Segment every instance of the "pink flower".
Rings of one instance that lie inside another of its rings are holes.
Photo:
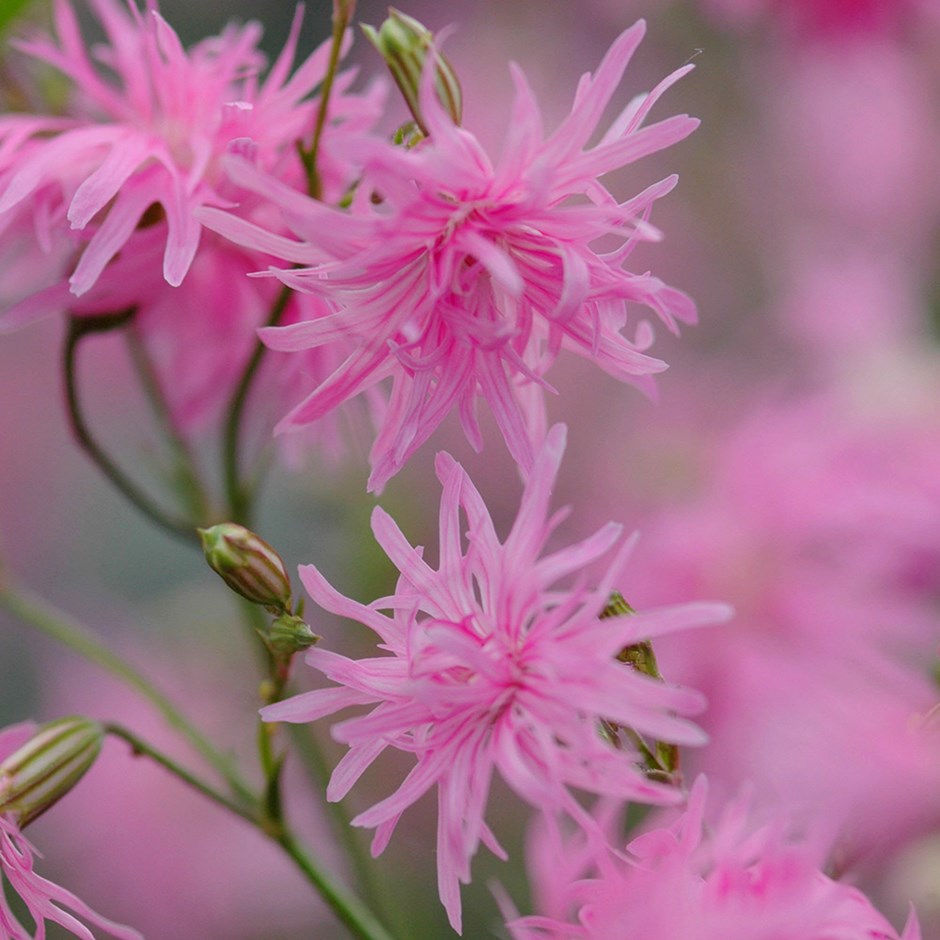
[[[0,890],[0,940],[43,940],[46,936],[45,922],[54,922],[82,940],[94,940],[94,935],[78,918],[120,940],[142,940],[141,935],[133,929],[116,924],[100,916],[69,891],[41,877],[33,868],[36,851],[23,835],[13,814],[0,812],[0,873],[23,903],[35,924],[34,933],[27,930],[15,916],[2,890]],[[34,729],[31,725],[23,724],[4,729],[0,734],[0,761],[29,739]]]
[[[587,826],[592,822],[568,787],[645,802],[670,802],[677,792],[645,779],[630,749],[613,749],[598,732],[602,717],[660,739],[686,744],[702,744],[701,732],[681,717],[702,707],[699,694],[653,680],[616,661],[618,650],[645,637],[726,618],[728,611],[722,604],[693,604],[622,618],[598,620],[631,545],[622,544],[596,589],[589,590],[582,575],[571,588],[558,588],[557,581],[580,571],[608,552],[619,539],[621,526],[609,524],[581,543],[539,557],[562,513],[548,518],[548,501],[564,448],[565,427],[551,429],[533,467],[512,532],[500,543],[485,505],[462,468],[444,453],[437,458],[437,473],[443,487],[440,518],[440,561],[435,571],[380,508],[372,513],[375,537],[402,574],[395,594],[365,606],[340,595],[312,565],[301,568],[301,578],[314,600],[329,611],[364,623],[378,635],[387,654],[357,662],[325,649],[310,650],[306,661],[339,685],[306,693],[262,710],[267,721],[309,722],[351,705],[374,705],[368,714],[336,724],[332,733],[351,748],[335,770],[327,793],[329,800],[340,800],[387,746],[415,754],[416,764],[397,791],[354,819],[353,824],[377,828],[372,852],[382,852],[404,810],[437,784],[439,813],[437,854],[440,897],[456,930],[460,929],[459,883],[470,880],[470,861],[481,841],[499,855],[502,851],[483,819],[490,785],[495,772],[527,803],[549,814],[566,813]],[[461,510],[469,526],[465,545],[461,537]]]
[[[744,803],[731,804],[714,827],[703,826],[706,780],[700,777],[692,791],[687,811],[673,825],[645,833],[628,844],[625,855],[597,854],[577,879],[552,896],[552,908],[567,907],[570,916],[534,916],[515,919],[509,926],[515,940],[620,940],[652,936],[660,940],[898,940],[900,936],[860,891],[827,877],[820,869],[819,847],[810,839],[792,837],[783,819],[758,827],[748,820]],[[542,839],[534,849],[583,860],[589,857],[580,844],[563,845]],[[919,940],[921,931],[912,912],[900,940]]]
[[[69,1],[57,0],[55,7],[56,38],[40,37],[18,44],[21,50],[55,68],[71,82],[73,93],[66,116],[13,115],[0,119],[0,222],[32,208],[41,241],[51,244],[70,227],[82,233],[85,244],[70,280],[72,293],[81,295],[88,291],[137,229],[157,224],[165,240],[162,275],[172,286],[182,283],[199,245],[201,227],[193,212],[199,205],[230,206],[233,193],[220,170],[220,158],[234,146],[279,177],[288,170],[301,175],[293,144],[312,129],[317,104],[305,99],[323,78],[329,48],[320,47],[289,77],[301,20],[296,17],[288,42],[264,81],[257,78],[265,60],[258,49],[260,25],[229,26],[221,35],[204,40],[187,51],[152,3],[143,14],[130,0],[89,0],[107,38],[91,58]],[[332,120],[361,119],[359,103],[347,106],[340,97],[332,109]],[[327,182],[341,192],[349,171],[328,158]],[[339,81],[340,91],[349,85],[348,75]]]
[[[411,151],[380,140],[364,141],[348,153],[365,167],[350,212],[304,198],[239,165],[232,168],[233,179],[279,204],[301,241],[282,239],[223,212],[203,209],[200,219],[233,239],[307,267],[275,273],[293,288],[323,293],[337,309],[333,316],[261,333],[270,348],[295,352],[353,336],[358,344],[340,368],[282,421],[282,429],[311,422],[381,380],[392,377],[391,403],[373,449],[370,488],[379,491],[455,406],[471,444],[482,446],[475,410],[477,396],[485,398],[515,460],[528,472],[538,442],[531,439],[531,388],[550,388],[543,376],[563,347],[591,360],[609,374],[647,389],[666,364],[645,354],[653,335],[648,323],[633,324],[634,338],[623,337],[630,303],[651,307],[674,332],[679,321],[694,322],[696,309],[688,297],[648,274],[633,275],[622,266],[637,242],[661,237],[647,222],[653,203],[676,185],[672,176],[619,203],[598,178],[685,138],[699,122],[680,115],[643,128],[642,123],[658,97],[692,67],[677,69],[651,92],[633,100],[592,148],[588,144],[645,30],[642,20],[617,39],[595,72],[581,78],[570,115],[545,139],[536,102],[520,68],[510,66],[516,95],[501,158],[494,164],[473,134],[453,124],[434,96],[433,69],[427,68],[419,101],[431,136]]]
[[[844,39],[847,35],[886,32],[895,27],[905,13],[917,11],[922,6],[927,13],[933,0],[706,0],[704,5],[717,15],[734,23],[748,24],[769,12],[787,28],[795,30],[799,34],[812,33],[829,36],[835,39]]]
[[[823,820],[839,833],[842,863],[882,872],[897,849],[940,829],[940,752],[935,737],[911,729],[912,717],[927,712],[938,699],[932,668],[938,648],[937,600],[940,581],[940,395],[934,359],[924,363],[921,377],[910,356],[888,365],[869,361],[854,383],[783,403],[757,405],[711,443],[707,464],[699,457],[700,478],[681,500],[675,500],[644,525],[644,550],[620,586],[635,605],[651,605],[668,600],[721,595],[736,607],[732,624],[682,638],[665,638],[656,648],[663,674],[705,692],[710,707],[700,721],[710,736],[710,746],[691,755],[683,767],[706,770],[714,792],[735,792],[746,779],[759,799],[775,799],[801,818]]]

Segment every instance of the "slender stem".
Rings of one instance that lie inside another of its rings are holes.
[[[266,818],[275,829],[284,828],[285,824],[283,803],[281,793],[282,770],[288,753],[279,744],[279,725],[264,722],[259,716],[256,731],[259,760],[265,783],[263,798]],[[290,660],[279,657],[265,638],[268,627],[267,619],[260,607],[251,604],[247,611],[247,622],[261,642],[267,675],[260,688],[260,696],[264,705],[272,704],[282,698],[287,680]]]
[[[381,890],[376,878],[376,871],[359,837],[360,830],[354,829],[350,824],[350,816],[342,802],[328,802],[326,806],[335,835],[343,845],[357,881],[369,903],[389,920],[392,914],[387,893]],[[299,755],[310,782],[317,786],[319,792],[326,792],[331,772],[319,743],[316,739],[312,727],[305,725],[290,724],[288,728],[293,746],[293,751]]]
[[[138,329],[132,321],[126,331],[128,347],[143,388],[154,415],[164,433],[174,455],[179,480],[185,489],[193,518],[203,521],[208,519],[208,501],[205,487],[199,473],[196,461],[189,443],[181,432],[174,418],[159,376]]]
[[[104,726],[106,732],[127,742],[136,754],[153,760],[181,781],[215,803],[257,827],[282,848],[331,908],[341,922],[345,924],[358,940],[394,940],[365,905],[355,896],[345,890],[309,855],[292,834],[282,826],[272,826],[269,820],[259,816],[254,809],[250,809],[236,803],[172,759],[121,725],[109,723]]]
[[[341,920],[358,940],[393,940],[391,935],[359,899],[349,894],[328,875],[305,851],[289,832],[271,836],[278,842],[308,879],[312,883]]]
[[[67,615],[43,600],[22,589],[15,590],[0,578],[0,604],[21,621],[35,628],[116,677],[154,705],[169,725],[181,734],[191,745],[220,775],[243,801],[252,802],[255,797],[250,787],[245,783],[226,757],[200,732],[176,706],[143,675],[95,638],[83,627]]]
[[[267,348],[259,341],[254,350],[230,403],[225,426],[223,445],[223,458],[225,489],[231,520],[248,526],[251,497],[248,486],[242,482],[239,466],[239,441],[243,415],[250,388]],[[327,119],[330,99],[342,49],[342,42],[351,17],[353,4],[339,1],[334,7],[332,41],[326,74],[321,85],[320,100],[310,148],[306,148],[298,141],[298,152],[307,175],[309,195],[316,199],[322,198],[322,182],[317,166],[320,145]],[[290,298],[290,288],[284,287],[276,299],[265,326],[276,326],[283,316]]]
[[[94,438],[84,417],[78,390],[77,367],[77,353],[80,342],[89,335],[112,330],[125,325],[134,315],[136,308],[130,308],[117,314],[97,317],[70,317],[63,356],[67,412],[72,432],[82,449],[109,481],[140,511],[162,529],[194,546],[199,546],[199,539],[193,524],[186,520],[169,515],[120,470]]]
[[[242,818],[256,825],[260,825],[259,819],[254,811],[230,799],[168,756],[155,748],[124,727],[113,723],[104,724],[105,732],[122,739],[130,744],[135,754],[146,756],[160,765],[188,785],[216,803]]]
[[[283,827],[284,821],[283,804],[281,794],[281,772],[286,754],[276,752],[273,739],[274,727],[258,719],[257,733],[260,762],[265,779],[264,798],[264,809],[266,818],[276,827]]]
[[[231,521],[247,525],[251,522],[249,518],[251,498],[250,488],[242,481],[240,469],[240,438],[244,413],[251,387],[267,348],[258,340],[232,397],[227,412],[224,430],[223,447],[223,469],[226,497]],[[290,299],[291,289],[285,286],[278,294],[265,325],[274,327],[282,319]]]
[[[332,40],[327,70],[321,87],[320,100],[311,143],[309,150],[299,147],[300,156],[306,170],[308,183],[308,192],[313,199],[322,199],[322,179],[317,165],[320,144],[328,114],[329,102],[341,54],[343,38],[351,16],[351,5],[347,3],[334,4]]]

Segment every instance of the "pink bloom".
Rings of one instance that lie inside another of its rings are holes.
[[[138,228],[157,225],[164,238],[163,275],[172,286],[180,284],[192,264],[202,229],[193,212],[201,205],[230,206],[233,193],[220,170],[220,158],[234,146],[273,174],[301,173],[293,144],[312,129],[317,104],[305,99],[323,78],[329,48],[321,46],[289,77],[300,25],[298,16],[286,46],[263,82],[257,78],[265,60],[257,47],[261,28],[255,23],[228,27],[221,35],[202,41],[188,51],[152,4],[142,14],[130,0],[89,0],[107,38],[90,58],[69,1],[57,0],[55,7],[56,38],[40,37],[19,44],[19,49],[59,70],[74,86],[66,117],[14,115],[0,119],[0,222],[32,208],[41,240],[51,243],[70,226],[86,243],[69,281],[74,295],[85,294]],[[341,192],[349,171],[328,157],[327,182]],[[332,119],[360,118],[358,103],[344,106],[342,95],[332,109]],[[339,82],[341,92],[349,83],[348,76]]]
[[[549,814],[566,813],[588,826],[590,820],[568,787],[645,802],[670,802],[675,790],[646,780],[629,749],[613,749],[598,732],[602,717],[660,739],[687,744],[703,743],[699,730],[681,717],[701,708],[698,693],[651,680],[614,659],[619,649],[642,638],[726,618],[728,609],[719,604],[693,604],[625,618],[598,620],[631,545],[621,546],[597,588],[589,590],[582,575],[570,589],[555,584],[599,559],[618,541],[622,527],[611,523],[581,543],[538,557],[562,514],[548,517],[548,501],[564,448],[564,426],[551,429],[533,467],[512,532],[500,543],[485,505],[462,468],[444,453],[437,458],[437,473],[442,485],[439,568],[433,569],[380,508],[373,512],[374,535],[401,573],[396,593],[365,606],[338,594],[312,565],[301,568],[301,578],[314,600],[328,611],[362,622],[376,632],[387,655],[356,661],[324,649],[310,650],[306,661],[340,685],[299,695],[262,711],[265,720],[307,722],[352,705],[373,705],[371,712],[335,725],[333,735],[351,748],[335,770],[326,795],[339,801],[387,746],[415,754],[416,765],[396,792],[352,820],[357,825],[377,828],[372,852],[382,852],[404,810],[437,784],[439,813],[437,855],[440,897],[456,930],[460,928],[459,884],[470,880],[470,861],[481,841],[495,852],[502,852],[483,817],[494,771],[525,801]],[[461,510],[468,524],[465,546],[461,537]]]
[[[229,400],[256,340],[255,329],[266,320],[280,290],[279,284],[246,277],[268,260],[210,234],[207,238],[192,213],[202,204],[229,205],[241,195],[241,211],[266,220],[274,211],[234,188],[221,171],[220,159],[233,148],[279,178],[302,178],[294,143],[312,130],[318,102],[304,100],[323,77],[328,49],[321,47],[289,76],[301,22],[298,14],[285,48],[263,82],[257,77],[263,64],[257,23],[230,29],[187,50],[151,5],[145,14],[117,0],[92,0],[109,45],[98,53],[109,69],[101,71],[86,52],[69,4],[56,6],[57,41],[43,37],[20,45],[26,52],[55,66],[73,81],[75,94],[65,119],[20,114],[0,118],[0,227],[20,273],[26,264],[44,275],[4,291],[12,302],[0,318],[0,333],[64,310],[79,316],[137,308],[133,325],[150,356],[176,425],[185,433],[204,427]],[[335,138],[363,134],[380,115],[383,89],[377,84],[363,97],[348,94],[352,72],[338,75],[319,161],[325,192],[338,197],[348,186],[356,167],[334,154]],[[296,375],[325,379],[348,351],[340,344],[299,357],[269,357],[262,380],[271,412],[255,423],[268,433],[275,420],[302,397]],[[321,298],[296,295],[282,321],[311,320],[328,312]],[[332,453],[340,451],[336,421],[322,422],[305,434]],[[62,275],[75,249],[85,247],[69,285]]]
[[[760,827],[749,822],[744,804],[731,804],[714,827],[703,826],[705,779],[700,777],[691,794],[688,810],[673,825],[645,833],[628,844],[625,856],[602,853],[560,895],[556,885],[552,908],[568,907],[569,916],[534,916],[515,919],[509,926],[515,940],[622,940],[651,936],[661,940],[899,940],[899,935],[858,890],[830,879],[820,869],[819,848],[810,840],[792,838],[781,819]],[[568,846],[542,840],[535,850],[583,860],[589,857],[581,845]],[[900,940],[919,940],[920,932],[915,915],[911,914]]]
[[[692,300],[649,274],[634,275],[622,267],[636,242],[661,237],[647,222],[653,203],[676,185],[672,176],[619,203],[598,178],[685,138],[699,122],[680,115],[643,128],[647,114],[661,94],[692,67],[677,69],[651,92],[633,100],[592,148],[588,145],[646,28],[641,21],[618,37],[595,73],[581,78],[570,115],[545,139],[536,102],[520,68],[510,66],[515,89],[512,118],[500,159],[494,164],[473,134],[451,123],[433,93],[433,69],[426,69],[420,102],[431,136],[412,151],[375,139],[348,152],[365,166],[350,212],[305,199],[243,167],[233,166],[233,178],[279,204],[301,241],[280,238],[222,212],[203,209],[201,220],[237,241],[307,267],[275,273],[299,290],[321,292],[337,307],[334,316],[262,332],[265,342],[276,350],[297,351],[353,336],[358,344],[340,368],[282,421],[282,429],[312,421],[381,380],[392,377],[391,403],[372,451],[371,489],[380,490],[455,406],[471,444],[482,446],[475,410],[477,396],[485,398],[515,460],[530,471],[537,442],[531,439],[531,388],[548,387],[544,374],[563,347],[595,362],[607,373],[647,389],[666,364],[645,354],[653,335],[648,323],[631,324],[632,340],[620,334],[627,326],[630,303],[651,307],[673,331],[696,318]],[[604,252],[596,243],[606,236]]]
[[[841,859],[883,869],[893,851],[940,828],[940,754],[935,737],[911,729],[912,716],[927,712],[938,698],[932,671],[938,644],[937,598],[940,580],[940,412],[935,360],[924,363],[930,379],[919,378],[909,357],[890,367],[870,361],[853,389],[841,388],[783,405],[758,407],[717,443],[695,497],[675,502],[644,526],[644,550],[620,586],[637,606],[665,601],[662,585],[670,585],[669,600],[715,595],[729,599],[738,614],[732,624],[657,645],[663,674],[705,692],[710,708],[700,721],[710,736],[710,746],[695,753],[684,766],[705,769],[715,790],[734,791],[747,779],[760,800],[771,796],[802,818],[822,819],[839,833]]]
[[[69,891],[41,877],[33,868],[36,851],[23,835],[13,814],[0,813],[0,873],[23,903],[35,924],[35,932],[31,933],[17,919],[0,889],[0,940],[44,940],[46,933],[45,923],[54,922],[82,940],[94,940],[94,935],[78,918],[120,940],[141,940],[141,935],[133,929],[116,924],[100,916]],[[30,725],[17,725],[0,732],[0,761],[31,737],[33,729]]]
[[[843,38],[848,34],[858,34],[883,32],[895,27],[904,13],[923,7],[926,12],[934,0],[705,0],[705,6],[733,23],[748,24],[765,14],[771,14],[787,28],[799,32]]]

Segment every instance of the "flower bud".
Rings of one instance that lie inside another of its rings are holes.
[[[611,593],[606,604],[599,614],[599,619],[608,619],[616,616],[631,615],[636,613],[635,609],[628,603],[620,593],[615,591]]]
[[[377,31],[371,26],[363,25],[362,30],[384,59],[415,120],[426,136],[428,131],[420,110],[419,93],[421,78],[428,56],[434,45],[434,35],[417,20],[390,7],[388,17]],[[459,81],[452,67],[439,51],[435,50],[435,86],[438,98],[445,111],[458,126],[462,122],[462,95]]]
[[[307,649],[319,641],[320,637],[313,632],[307,623],[297,616],[290,614],[281,614],[271,625],[267,634],[268,645],[276,656],[289,657],[296,653]]]
[[[263,606],[275,613],[289,612],[292,595],[290,580],[284,562],[276,550],[265,541],[245,527],[232,523],[223,523],[207,529],[199,529],[205,556],[209,565],[233,591],[252,602]]]
[[[104,736],[104,730],[100,724],[84,717],[73,716],[56,720],[40,726],[29,740],[0,763],[0,812],[16,814],[21,827],[38,817],[71,790],[97,758]]]
[[[657,679],[662,679],[652,645],[649,640],[643,640],[625,647],[617,655],[618,660],[633,667],[638,671]],[[619,616],[630,616],[636,613],[635,609],[627,602],[619,592],[612,592],[607,603],[598,615],[600,619],[607,619]]]

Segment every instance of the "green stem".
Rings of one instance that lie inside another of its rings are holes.
[[[332,41],[327,71],[321,87],[320,100],[311,143],[309,150],[299,147],[299,153],[307,174],[309,196],[317,200],[322,199],[322,180],[317,166],[320,143],[327,119],[329,102],[340,58],[343,38],[350,21],[349,3],[339,3],[334,6]]]
[[[230,520],[250,526],[251,488],[241,479],[239,444],[244,412],[250,389],[266,350],[265,346],[258,341],[230,403],[226,419],[223,440],[223,476]],[[317,166],[320,145],[328,114],[329,103],[340,59],[343,38],[352,15],[349,2],[338,2],[334,7],[332,40],[326,74],[321,86],[320,100],[310,148],[306,149],[298,142],[298,152],[307,175],[308,191],[312,198],[322,198],[322,183]],[[276,326],[282,319],[292,292],[285,286],[277,297],[265,326]]]
[[[220,775],[242,801],[251,802],[255,799],[253,792],[231,765],[230,761],[199,731],[177,707],[144,676],[105,646],[65,613],[58,610],[47,602],[21,589],[15,591],[0,577],[0,605],[20,620],[74,651],[87,660],[113,675],[150,702],[160,713],[169,725],[181,734],[191,745]]]
[[[291,834],[286,832],[272,836],[282,847],[347,927],[358,940],[393,940],[391,935],[359,899],[349,894],[328,875],[304,850]]]
[[[368,902],[390,921],[392,912],[387,894],[377,882],[375,869],[359,837],[360,831],[350,826],[350,817],[342,802],[328,802],[326,806],[335,835],[344,847],[357,882]],[[290,724],[288,728],[293,745],[293,751],[298,754],[310,781],[317,786],[319,792],[325,793],[332,772],[311,726]]]
[[[117,724],[105,724],[105,732],[128,742],[136,755],[145,756],[157,763],[181,781],[212,801],[260,829],[282,848],[330,907],[341,922],[345,924],[357,940],[394,940],[365,905],[331,878],[305,850],[291,833],[282,826],[272,826],[269,820],[259,817],[254,810],[240,806],[183,767],[167,755],[158,750],[127,729]]]
[[[175,421],[160,379],[139,332],[132,321],[126,331],[128,347],[147,399],[172,451],[179,480],[185,490],[193,518],[204,521],[209,517],[206,489],[201,479],[191,447]]]
[[[255,812],[232,800],[201,779],[168,756],[155,748],[124,727],[113,723],[104,724],[104,732],[124,740],[131,745],[134,754],[146,756],[162,766],[176,777],[214,802],[255,825],[261,825]]]
[[[193,524],[186,520],[169,515],[121,471],[94,438],[84,417],[78,390],[77,355],[79,345],[88,335],[109,331],[126,325],[136,312],[136,308],[129,309],[113,315],[73,317],[69,319],[63,355],[63,364],[67,409],[71,429],[77,441],[87,455],[110,482],[140,511],[157,525],[175,537],[183,539],[193,546],[199,546],[199,539]]]
[[[257,726],[258,745],[260,761],[265,780],[264,795],[264,806],[265,816],[276,829],[284,826],[283,804],[281,796],[281,772],[286,754],[276,754],[271,726],[259,719]]]
[[[240,438],[244,413],[251,387],[266,351],[264,344],[259,340],[256,345],[230,401],[225,422],[223,442],[223,474],[230,521],[246,525],[250,524],[251,489],[241,480],[240,461]],[[285,286],[277,296],[265,325],[276,326],[283,317],[291,296],[291,289]]]

